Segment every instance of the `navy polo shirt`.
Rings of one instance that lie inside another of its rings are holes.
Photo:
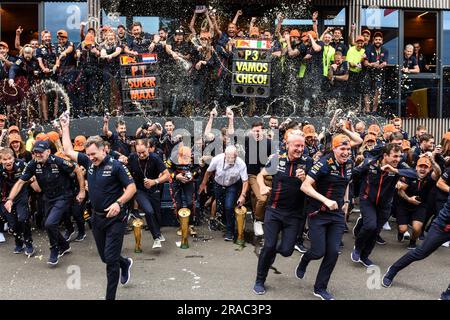
[[[317,192],[323,195],[329,199],[337,202],[340,212],[342,213],[342,207],[344,204],[344,196],[348,185],[351,179],[354,165],[353,161],[349,160],[343,164],[338,163],[333,154],[322,157],[316,162],[308,173],[307,175],[312,178],[315,182]],[[309,198],[308,214],[318,211],[329,211],[329,209],[321,202],[313,198]]]
[[[413,56],[412,56],[408,58],[404,57],[404,60],[403,67],[410,69],[412,69],[416,66],[418,65],[416,58]]]
[[[88,156],[82,153],[78,153],[77,163],[85,168],[87,172],[87,178],[89,189],[89,197],[94,211],[99,212],[103,212],[123,195],[123,189],[134,182],[134,181],[128,169],[123,164],[107,155],[99,166],[94,166],[88,157]]]
[[[304,194],[300,189],[302,181],[296,177],[296,170],[303,169],[305,173],[309,171],[312,166],[313,160],[309,156],[303,155],[300,158],[290,161],[286,153],[277,153],[270,158],[265,168],[268,173],[273,176],[272,185],[272,190],[268,205],[269,206],[274,209],[278,209],[287,214],[293,213],[297,215],[303,215]]]
[[[72,197],[73,193],[71,189],[71,179],[70,174],[74,171],[75,167],[73,163],[58,157],[54,155],[50,155],[44,164],[39,163],[34,160],[30,161],[25,168],[23,173],[20,179],[24,181],[29,181],[34,175],[45,197],[49,200],[55,200],[68,199]]]
[[[447,199],[447,201],[443,208],[438,214],[434,221],[436,224],[443,228],[446,232],[450,233],[450,194]]]

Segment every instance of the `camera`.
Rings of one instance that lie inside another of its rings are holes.
[[[192,178],[192,173],[189,171],[184,174],[184,175],[187,179],[191,180]]]

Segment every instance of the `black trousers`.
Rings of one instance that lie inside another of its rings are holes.
[[[343,212],[331,212],[325,211],[313,216],[309,216],[308,220],[309,230],[309,236],[311,240],[311,247],[303,256],[301,260],[304,270],[311,260],[317,260],[323,258],[316,279],[314,287],[315,290],[326,290],[332,273],[337,262],[339,254],[339,249],[345,228],[345,218]]]
[[[383,226],[388,220],[390,215],[391,209],[391,204],[386,205],[382,206],[376,206],[369,201],[361,200],[360,203],[360,207],[362,218],[362,222],[363,224],[360,230],[356,236],[355,245],[355,249],[359,251],[361,255],[361,258],[365,258],[369,257],[375,246],[377,236],[381,230]]]
[[[106,300],[114,300],[115,298],[120,275],[120,269],[126,268],[128,264],[127,259],[121,256],[121,252],[122,248],[124,235],[126,230],[127,222],[127,215],[124,210],[115,217],[111,218],[94,214],[92,220],[93,229],[92,229],[98,252],[103,263],[106,263],[107,282]]]
[[[265,212],[264,227],[264,245],[262,249],[258,260],[257,275],[257,281],[265,281],[270,267],[274,261],[277,253],[280,253],[282,256],[287,257],[292,255],[301,223],[301,217],[297,212],[289,213],[284,213],[272,208],[268,207]],[[278,242],[278,236],[281,231],[282,235],[281,240],[282,241]]]
[[[7,212],[5,208],[3,202],[0,206],[0,210],[8,223],[9,228],[14,232],[15,242],[16,246],[23,246],[23,244],[31,245],[33,241],[32,240],[30,216],[28,208],[28,196],[23,196],[15,199],[12,209],[11,213]],[[3,225],[4,224],[0,223],[0,232],[4,231],[3,230]]]

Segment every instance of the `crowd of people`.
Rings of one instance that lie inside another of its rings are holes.
[[[312,125],[287,119],[281,122],[273,115],[267,125],[259,121],[252,123],[242,136],[234,125],[234,112],[227,109],[228,125],[220,130],[213,129],[218,110],[213,109],[200,138],[178,135],[173,120],[167,119],[164,124],[146,122],[134,133],[128,132],[125,121],[119,120],[111,131],[109,116],[105,116],[101,136],[71,136],[69,114],[61,115],[54,131],[45,133],[38,127],[23,138],[17,126],[8,124],[6,116],[0,114],[1,146],[0,182],[2,191],[0,231],[7,230],[7,238],[14,238],[14,254],[34,255],[32,224],[47,231],[50,248],[49,265],[54,267],[71,249],[71,241],[82,242],[86,237],[86,223],[90,224],[100,257],[106,265],[108,283],[106,299],[114,299],[119,280],[123,284],[129,282],[132,259],[120,255],[128,222],[144,214],[153,242],[153,249],[160,250],[165,239],[161,231],[161,204],[164,187],[168,185],[174,216],[181,210],[190,210],[189,234],[196,236],[196,225],[205,224],[214,232],[223,231],[224,240],[232,243],[237,237],[234,210],[244,206],[251,211],[255,236],[264,238],[264,244],[259,256],[254,293],[264,295],[266,276],[278,253],[289,257],[295,249],[303,253],[295,273],[302,280],[311,260],[322,259],[313,293],[323,299],[334,299],[327,286],[343,245],[342,240],[350,214],[361,213],[352,231],[356,240],[350,259],[367,267],[375,265],[370,258],[376,244],[386,245],[380,234],[383,228],[390,229],[389,221],[395,218],[399,241],[407,241],[408,253],[390,267],[383,279],[383,285],[389,287],[398,272],[414,261],[423,259],[442,245],[449,247],[450,235],[450,131],[445,133],[440,144],[435,145],[434,137],[421,124],[412,138],[402,130],[402,120],[398,117],[381,127],[377,124],[353,123],[338,109],[327,128],[319,131]],[[449,290],[442,294],[443,299],[449,299]],[[0,242],[5,242],[5,235],[0,232]],[[390,250],[388,245],[375,250]]]
[[[340,27],[333,28],[329,27],[320,34],[318,28],[319,15],[316,11],[312,17],[313,31],[283,25],[285,18],[282,14],[277,15],[276,25],[270,27],[256,18],[252,18],[248,27],[242,23],[243,12],[239,10],[233,20],[224,27],[220,27],[215,12],[205,9],[195,11],[188,28],[168,29],[162,26],[157,34],[151,35],[145,32],[140,22],[136,21],[128,28],[122,24],[114,28],[106,26],[96,29],[80,25],[80,42],[69,41],[67,31],[60,29],[55,35],[44,29],[39,37],[26,44],[21,43],[22,27],[17,28],[14,48],[20,53],[16,56],[10,54],[13,49],[5,42],[0,42],[0,79],[3,85],[0,94],[0,106],[10,117],[10,121],[18,121],[17,114],[28,113],[26,117],[35,117],[44,122],[56,118],[63,99],[52,93],[43,93],[27,98],[31,87],[45,80],[51,80],[60,84],[69,96],[74,116],[103,115],[105,111],[123,113],[120,67],[120,55],[136,56],[140,54],[157,53],[159,72],[158,82],[162,112],[165,116],[202,114],[205,108],[216,103],[222,107],[244,101],[249,113],[262,115],[270,105],[269,113],[292,113],[292,104],[298,114],[323,113],[333,107],[350,107],[363,113],[378,114],[382,104],[381,95],[385,79],[385,70],[389,62],[389,52],[383,45],[383,32],[365,29],[358,36],[353,24],[348,38]],[[233,70],[233,51],[239,38],[266,40],[270,41],[271,81],[271,93],[269,98],[245,98],[232,96],[231,89]],[[428,66],[420,52],[420,44],[407,45],[405,49],[404,66],[399,66],[404,74],[425,71]]]

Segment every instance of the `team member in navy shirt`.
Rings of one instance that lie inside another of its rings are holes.
[[[306,212],[308,216],[309,230],[309,236],[311,240],[311,248],[302,257],[296,270],[296,278],[303,279],[308,265],[311,260],[323,259],[319,269],[314,288],[314,295],[324,300],[333,300],[334,298],[327,290],[328,283],[338,258],[340,245],[345,227],[345,217],[344,213],[348,208],[348,186],[351,179],[354,164],[350,158],[351,152],[351,142],[348,136],[340,134],[333,138],[332,143],[333,152],[323,157],[313,165],[301,187],[302,191],[309,197]]]
[[[33,147],[32,151],[34,155],[34,159],[28,163],[22,175],[12,189],[5,205],[6,210],[10,213],[16,197],[19,195],[21,190],[27,182],[35,175],[38,185],[42,190],[46,215],[45,225],[50,243],[50,256],[48,262],[51,265],[57,265],[59,257],[71,251],[69,243],[65,240],[59,230],[59,225],[64,215],[70,208],[72,193],[71,189],[70,174],[75,171],[75,166],[71,162],[50,154],[50,146],[48,141],[36,141]]]
[[[424,240],[415,250],[411,250],[389,267],[382,280],[382,285],[385,287],[390,287],[396,275],[402,270],[414,262],[425,259],[440,247],[444,242],[450,241],[450,195],[444,207],[434,221],[433,221],[429,231]],[[448,299],[448,295],[444,292],[442,295]]]
[[[136,192],[136,186],[130,173],[126,167],[118,161],[113,159],[105,152],[103,140],[98,136],[90,137],[86,143],[86,154],[75,152],[70,139],[69,120],[64,114],[60,119],[63,135],[63,143],[65,152],[72,160],[76,161],[87,170],[87,177],[90,199],[93,210],[92,230],[100,257],[106,265],[107,275],[107,284],[106,299],[111,300],[115,299],[119,276],[122,284],[127,284],[130,278],[130,270],[133,262],[132,258],[125,258],[120,255],[127,223],[127,213],[124,206],[133,196]]]
[[[296,130],[289,133],[287,139],[287,152],[274,154],[266,165],[257,176],[257,180],[261,194],[266,194],[271,193],[269,201],[266,208],[264,221],[265,237],[264,246],[259,257],[258,263],[256,283],[253,289],[254,293],[260,295],[265,293],[265,289],[264,284],[270,267],[273,263],[277,253],[287,257],[292,255],[300,227],[303,226],[302,221],[304,214],[303,208],[305,195],[300,190],[302,182],[306,177],[306,173],[312,166],[312,159],[308,156],[304,155],[305,139],[303,134],[300,130]],[[268,175],[273,175],[272,189],[266,186],[263,178]],[[282,234],[281,244],[277,245],[280,231]]]

